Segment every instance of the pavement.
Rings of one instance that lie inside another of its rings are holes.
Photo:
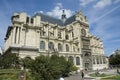
[[[87,75],[85,75],[84,79],[82,79],[80,73],[76,74],[74,74],[70,76],[65,78],[64,80],[100,80],[98,79],[97,79],[90,77]]]
[[[94,71],[88,71],[90,72],[85,72],[85,76],[84,79],[82,79],[80,73],[75,74],[77,73],[75,73],[68,77],[64,78],[64,80],[100,80],[102,78],[100,77],[90,77],[89,74],[96,72]],[[113,75],[117,75],[117,73],[116,69],[110,69],[108,70],[102,70],[98,72],[101,73],[110,74]]]

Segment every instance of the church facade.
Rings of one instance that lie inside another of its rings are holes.
[[[76,66],[80,68],[78,69],[83,69],[92,70],[108,68],[108,60],[104,54],[103,42],[97,37],[90,34],[89,30],[89,26],[87,18],[83,14],[82,12],[78,12],[70,17],[68,18],[67,19],[64,10],[63,13],[61,17],[61,19],[59,19],[46,15],[42,13],[37,13],[33,16],[29,17],[25,12],[19,13],[14,13],[12,17],[11,18],[11,24],[8,28],[6,35],[5,42],[5,53],[14,53],[18,54],[20,58],[24,58],[28,56],[32,58],[34,58],[37,56],[42,55],[46,55],[50,56],[54,54],[59,56],[63,56],[67,58],[65,59],[71,60],[74,64]]]

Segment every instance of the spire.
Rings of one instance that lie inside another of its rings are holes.
[[[61,16],[62,21],[65,22],[66,18],[65,10],[63,10],[63,12]]]

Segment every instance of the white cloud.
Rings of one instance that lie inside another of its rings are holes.
[[[39,11],[41,13],[45,13],[43,11]]]
[[[73,13],[74,12],[69,9],[64,9],[61,3],[57,3],[55,7],[49,12],[47,12],[48,15],[59,18],[60,20],[62,13],[62,11],[65,10],[65,13],[67,17],[70,17]]]
[[[62,6],[63,8],[62,3],[56,3],[56,6],[58,6],[62,8]]]
[[[80,4],[81,6],[85,6],[90,3],[94,1],[95,0],[80,0]]]
[[[101,0],[99,1],[92,7],[97,8],[103,8],[107,6],[112,4],[112,0]]]

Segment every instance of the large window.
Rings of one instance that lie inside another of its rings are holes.
[[[62,46],[59,42],[58,45],[58,51],[62,51]]]
[[[54,50],[54,46],[53,42],[49,42],[48,46],[49,50]]]
[[[45,43],[46,42],[42,41],[40,43],[40,48],[41,50],[45,50]]]
[[[71,62],[73,62],[73,60],[74,60],[72,56],[69,56],[68,60]]]
[[[80,58],[78,57],[76,57],[76,65],[80,65]]]
[[[66,43],[66,51],[69,51],[69,47]]]

